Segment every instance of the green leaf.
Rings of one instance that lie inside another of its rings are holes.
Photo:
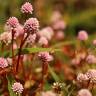
[[[46,52],[58,51],[62,51],[59,49],[47,48],[23,48],[21,54],[29,54],[34,53],[48,51]],[[12,57],[12,52],[8,51],[4,53],[3,56],[6,57]],[[14,51],[15,56],[19,54],[18,53],[19,49],[15,50]]]
[[[54,72],[52,68],[48,65],[48,68],[50,73],[56,82],[59,82],[60,80],[56,73]]]

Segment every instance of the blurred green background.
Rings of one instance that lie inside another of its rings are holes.
[[[75,33],[79,31],[77,30],[86,30],[90,33],[94,33],[96,30],[96,0],[0,0],[0,32],[4,31],[3,30],[3,26],[6,21],[10,16],[14,16],[18,17],[21,22],[24,18],[24,17],[20,12],[20,6],[26,1],[27,1],[31,2],[34,8],[34,14],[31,16],[35,16],[39,19],[41,26],[42,27],[48,25],[49,25],[50,17],[53,11],[57,10],[58,12],[59,10],[62,15],[64,19],[64,20],[67,24],[66,32],[69,34],[74,34],[72,35],[77,34]]]

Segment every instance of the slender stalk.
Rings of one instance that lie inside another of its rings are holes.
[[[14,50],[13,46],[14,40],[14,36],[15,32],[13,28],[12,30],[12,60],[13,72],[14,73],[15,66],[14,65]]]
[[[46,77],[48,69],[48,62],[43,62],[42,67],[42,75],[41,86],[41,90],[43,90],[43,88]]]
[[[19,65],[20,57],[22,49],[23,46],[25,42],[29,35],[28,33],[27,35],[24,39],[24,41],[22,38],[21,43],[21,44],[19,49],[17,62],[16,69],[16,74],[18,71]]]
[[[2,43],[1,46],[1,51],[0,56],[2,52],[3,55],[4,49],[4,43]]]

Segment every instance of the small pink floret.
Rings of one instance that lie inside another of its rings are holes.
[[[81,89],[78,93],[78,95],[76,96],[92,96],[91,92],[87,89]]]
[[[17,82],[15,82],[12,86],[12,90],[17,93],[22,93],[24,88],[23,89],[23,85],[21,83]]]
[[[1,57],[0,58],[0,66],[1,68],[5,68],[8,67],[8,63],[7,60]]]
[[[22,5],[21,10],[22,13],[28,13],[32,14],[33,10],[33,8],[31,4],[32,3],[27,2],[26,3]]]
[[[10,17],[7,21],[7,25],[8,25],[13,28],[17,27],[19,24],[19,22],[17,18],[15,17]]]
[[[81,30],[78,34],[78,39],[84,41],[88,39],[88,33],[87,32],[82,30],[82,32]]]

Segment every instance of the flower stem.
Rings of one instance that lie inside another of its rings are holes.
[[[14,73],[15,66],[14,63],[14,47],[13,49],[14,37],[15,31],[16,30],[12,29],[12,60],[13,72]]]
[[[27,36],[23,39],[21,40],[21,44],[19,49],[17,62],[16,69],[16,73],[18,73],[19,64],[21,52],[22,50],[22,48],[25,42],[29,35],[28,33]]]

